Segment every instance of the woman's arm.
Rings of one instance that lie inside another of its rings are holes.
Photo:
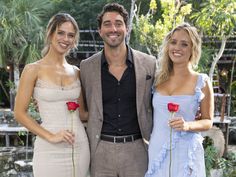
[[[81,121],[86,122],[88,120],[88,116],[89,116],[88,112],[85,107],[83,96],[83,95],[82,91],[81,91],[79,99],[79,103],[80,105],[79,109],[80,117]]]
[[[206,82],[206,86],[202,89],[202,93],[203,92],[205,96],[201,102],[200,105],[200,111],[201,115],[200,120],[194,121],[192,126],[190,121],[190,132],[193,128],[193,130],[198,131],[204,131],[209,129],[212,127],[214,114],[214,95],[212,85],[210,81],[211,80],[207,80]],[[195,121],[195,126],[194,124]]]
[[[80,94],[79,101],[78,101],[80,106],[79,108],[79,112],[81,121],[86,122],[88,119],[88,113],[85,103],[84,97],[84,93],[81,85],[81,90]],[[77,67],[78,73],[78,77],[80,80],[80,71]]]
[[[73,143],[73,136],[70,132],[66,131],[62,131],[57,133],[58,134],[53,134],[41,126],[32,118],[27,114],[27,110],[32,96],[35,83],[37,79],[38,66],[34,63],[35,64],[30,64],[26,65],[22,73],[17,93],[15,102],[14,115],[17,121],[24,126],[30,131],[35,134],[50,142],[55,143],[63,141],[70,143]]]

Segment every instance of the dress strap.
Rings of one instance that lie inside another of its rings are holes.
[[[205,87],[207,79],[208,81],[209,79],[208,75],[204,73],[200,73],[198,77],[198,79],[196,87],[200,88],[201,90],[204,86]]]
[[[76,71],[75,66],[71,65],[73,69],[74,73],[75,81],[79,79]]]

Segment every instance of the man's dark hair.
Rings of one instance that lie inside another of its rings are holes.
[[[121,5],[117,3],[108,3],[110,4],[106,4],[103,8],[102,12],[97,16],[98,26],[100,30],[102,23],[104,14],[108,12],[116,12],[120,14],[122,16],[125,23],[126,27],[128,26],[128,22],[129,16],[128,18],[128,13],[124,7],[124,6]]]

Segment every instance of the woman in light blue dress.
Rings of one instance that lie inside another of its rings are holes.
[[[212,86],[207,75],[195,72],[192,67],[197,64],[201,55],[201,39],[198,34],[196,28],[186,23],[178,26],[169,33],[164,40],[159,60],[159,69],[157,72],[155,85],[153,91],[154,125],[149,144],[149,165],[145,177],[205,177],[205,173],[204,150],[202,144],[203,139],[199,131],[209,130],[212,126],[213,110],[214,103]],[[179,105],[179,109],[171,119],[171,113],[168,111],[167,104],[170,103],[175,103]],[[200,118],[195,121],[196,113],[200,107]]]

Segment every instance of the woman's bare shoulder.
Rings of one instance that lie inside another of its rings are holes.
[[[39,61],[34,62],[32,63],[26,64],[23,70],[22,75],[27,75],[25,74],[32,76],[32,77],[35,76],[37,77],[38,72],[42,64],[40,59]]]
[[[81,70],[75,65],[71,65],[74,69],[75,70],[79,72]]]
[[[75,72],[79,79],[80,75],[79,77],[80,73],[80,70],[77,66],[73,65],[71,65],[73,68]]]

